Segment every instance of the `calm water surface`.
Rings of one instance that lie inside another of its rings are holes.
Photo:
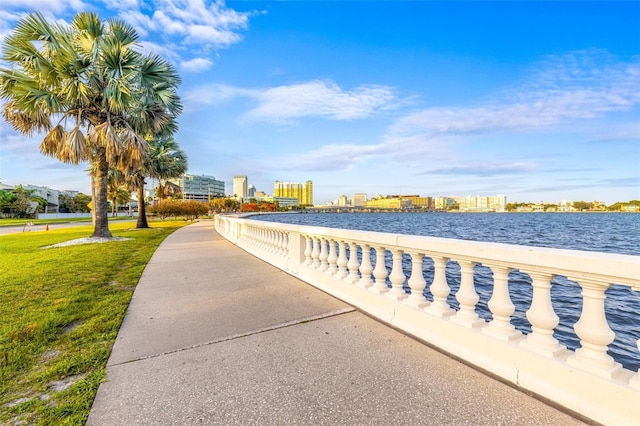
[[[260,220],[304,225],[428,236],[545,247],[635,255],[640,256],[640,214],[600,213],[302,213],[266,215],[253,217]],[[614,285],[606,292],[606,315],[610,326],[617,336],[610,346],[609,354],[625,367],[634,371],[640,369],[640,354],[636,345],[640,335],[640,294],[624,286]],[[579,285],[563,277],[555,277],[552,283],[552,302],[556,313],[561,319],[554,335],[562,343],[574,351],[579,345],[579,341],[572,328],[579,318],[582,305]],[[511,322],[520,330],[528,334],[531,330],[525,315],[531,303],[530,277],[515,270],[510,275],[510,289],[512,300],[516,308]],[[477,308],[478,314],[485,319],[492,318],[487,304],[491,296],[492,286],[491,270],[480,265],[476,267],[475,286],[480,298]],[[457,310],[458,303],[455,297],[460,281],[460,273],[458,263],[450,261],[447,265],[447,279],[452,290],[448,300],[449,304]],[[425,259],[425,278],[429,284],[433,276],[433,261]],[[406,253],[403,263],[406,276],[410,274],[410,258]],[[425,296],[430,300],[434,300],[426,287]],[[386,263],[391,266],[390,252]]]

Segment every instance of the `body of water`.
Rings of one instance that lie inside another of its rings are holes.
[[[635,255],[640,256],[640,214],[606,213],[301,213],[253,216],[253,219],[275,222],[325,227],[406,234],[533,246]],[[609,354],[626,368],[636,371],[640,366],[640,356],[636,343],[640,336],[640,293],[631,291],[627,286],[613,285],[607,290],[605,303],[607,319],[616,337],[609,350]],[[552,304],[561,321],[554,334],[561,343],[574,351],[579,345],[579,340],[572,328],[579,318],[582,305],[579,285],[563,277],[556,277],[552,282]],[[531,303],[531,282],[528,276],[514,270],[510,275],[510,292],[516,311],[511,319],[515,327],[526,333],[532,331],[525,315]],[[489,268],[477,265],[475,277],[475,288],[480,297],[476,310],[483,319],[490,319],[491,315],[487,305],[492,293],[492,274]],[[447,301],[454,309],[458,309],[458,303],[455,297],[460,281],[459,265],[451,260],[447,265],[447,279],[452,291]],[[427,283],[431,282],[433,275],[433,261],[425,259],[424,273]],[[406,277],[410,274],[410,258],[405,254],[404,265]],[[433,300],[427,286],[424,294],[429,300]],[[391,266],[390,252],[388,253],[387,266]]]

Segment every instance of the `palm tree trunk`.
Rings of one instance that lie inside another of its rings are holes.
[[[146,216],[146,209],[144,197],[144,181],[138,185],[137,189],[138,199],[138,216],[136,228],[149,228]]]
[[[94,182],[95,183],[94,188],[95,198],[93,201],[93,209],[95,212],[95,221],[93,237],[112,238],[112,235],[109,230],[108,225],[107,193],[108,191],[108,165],[103,147],[100,152],[98,152],[96,161],[97,163],[95,168],[96,174]]]

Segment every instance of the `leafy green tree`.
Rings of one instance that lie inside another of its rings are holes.
[[[17,198],[17,196],[12,192],[4,190],[0,190],[0,212],[4,213],[8,213],[11,205]]]
[[[182,108],[176,91],[181,80],[170,64],[158,56],[146,56],[136,50],[138,35],[132,27],[122,21],[113,18],[103,23],[95,13],[82,12],[75,16],[68,27],[49,22],[39,13],[31,14],[20,20],[14,30],[4,41],[2,59],[12,68],[0,68],[0,96],[4,101],[3,116],[18,132],[30,136],[36,133],[46,133],[40,147],[42,153],[66,163],[76,164],[87,161],[91,164],[95,215],[94,237],[111,237],[107,216],[107,183],[109,168],[133,168],[141,166],[149,147],[144,137],[148,134],[160,134],[179,114]],[[123,151],[129,152],[127,156],[121,155]]]
[[[593,207],[593,203],[582,201],[574,201],[572,204],[575,209],[579,211],[587,210],[592,208]]]
[[[74,205],[74,212],[87,213],[91,211],[89,205],[92,201],[90,196],[82,193],[78,193],[73,199]]]

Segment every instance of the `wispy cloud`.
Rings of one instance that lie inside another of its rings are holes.
[[[420,174],[441,175],[446,175],[486,177],[502,176],[526,173],[532,173],[540,170],[539,164],[532,162],[519,162],[502,162],[486,163],[475,162],[448,167],[436,168]]]
[[[276,87],[262,91],[257,98],[259,105],[245,115],[245,119],[253,121],[264,121],[278,123],[284,123],[304,117],[320,117],[335,120],[350,120],[364,118],[377,112],[395,108],[396,98],[391,88],[385,86],[371,85],[363,85],[350,90],[344,90],[336,84],[330,81],[313,80],[309,82],[286,86]]]
[[[316,150],[281,158],[278,164],[278,169],[289,170],[321,171],[336,170],[347,170],[353,168],[357,162],[365,162],[380,155],[383,145],[363,145],[347,144],[339,145],[326,145]]]
[[[208,59],[204,58],[195,58],[189,61],[185,61],[180,64],[180,68],[185,71],[190,72],[199,72],[204,71],[210,68],[214,63]]]
[[[616,62],[613,57],[601,51],[583,51],[555,57],[550,57],[534,70],[530,80],[518,88],[504,93],[501,98],[488,103],[469,108],[457,107],[433,107],[409,114],[397,121],[390,131],[390,135],[395,137],[421,134],[426,136],[483,134],[516,130],[520,132],[542,130],[580,120],[597,118],[610,111],[626,111],[640,103],[640,57],[635,57],[627,62]]]
[[[331,81],[319,80],[314,80],[308,82],[263,89],[247,89],[224,85],[214,84],[195,88],[185,95],[186,102],[195,101],[200,105],[204,105],[224,102],[236,97],[244,97],[252,99],[257,105],[242,116],[242,120],[257,122],[268,122],[276,124],[289,124],[300,118],[322,118],[340,121],[362,119],[381,112],[397,108],[399,102],[391,87],[376,85],[362,85],[347,91]]]

